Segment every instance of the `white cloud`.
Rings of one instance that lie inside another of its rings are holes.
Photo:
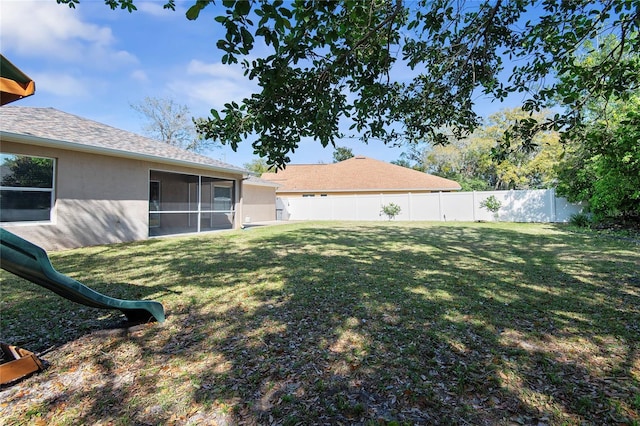
[[[136,4],[137,11],[146,13],[150,15],[160,17],[165,16],[169,16],[177,12],[175,12],[169,9],[164,9],[163,6],[166,3],[163,1],[158,1],[152,2],[148,1],[144,1]]]
[[[214,63],[208,64],[198,60],[192,60],[187,66],[187,73],[190,75],[207,75],[217,77],[222,77],[232,79],[244,79],[243,72],[244,72],[239,65],[227,65],[220,63]]]
[[[36,83],[36,93],[47,93],[62,97],[71,97],[78,98],[90,96],[94,88],[94,83],[88,79],[78,78],[68,74],[46,73],[33,73],[32,77]]]
[[[130,74],[130,77],[134,80],[142,82],[148,82],[149,78],[146,72],[140,69],[137,69]]]
[[[42,1],[23,0],[19,1],[2,1],[1,27],[0,32],[4,51],[11,50],[23,55],[53,58],[70,62],[90,62],[97,65],[104,64],[121,64],[134,63],[138,60],[130,53],[113,48],[115,39],[109,27],[88,23],[82,20],[81,10],[71,9],[64,5],[60,5],[53,1]]]
[[[221,109],[225,103],[233,101],[238,102],[248,97],[258,89],[257,84],[248,80],[240,66],[231,66],[218,63],[209,64],[193,59],[186,67],[186,78],[172,81],[168,85],[169,90],[175,94],[178,99],[183,99],[193,106],[194,113],[199,105],[206,111],[212,108]]]

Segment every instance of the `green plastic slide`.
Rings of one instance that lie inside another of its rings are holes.
[[[0,267],[5,270],[27,280],[46,288],[71,301],[95,308],[110,309],[117,309],[123,312],[130,322],[146,322],[154,319],[161,323],[165,320],[164,308],[160,302],[139,300],[141,301],[123,300],[109,297],[97,292],[75,280],[56,271],[53,267],[46,252],[41,248],[0,227]]]

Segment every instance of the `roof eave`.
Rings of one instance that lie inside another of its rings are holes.
[[[357,188],[351,189],[285,189],[278,191],[282,193],[289,192],[293,193],[310,192],[321,192],[326,193],[363,192],[367,192],[376,193],[393,191],[396,192],[405,192],[407,193],[417,191],[429,191],[433,192],[452,191],[458,191],[462,189],[460,186],[455,188],[389,188],[367,189],[359,189]]]
[[[249,180],[245,180],[245,185],[257,186],[268,187],[277,188],[281,185],[275,184],[260,183]]]
[[[0,129],[0,140],[9,140],[14,142],[23,143],[45,147],[64,149],[81,152],[104,155],[115,157],[139,160],[145,161],[149,161],[176,166],[180,166],[205,169],[211,171],[238,174],[244,177],[248,176],[248,172],[236,169],[221,167],[199,163],[192,162],[184,160],[174,159],[148,154],[119,150],[111,148],[80,144],[73,142],[63,141],[35,136],[2,131]]]

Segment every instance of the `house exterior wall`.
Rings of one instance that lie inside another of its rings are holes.
[[[271,221],[276,220],[276,207],[275,203],[276,195],[276,187],[269,186],[245,184],[243,187],[243,210],[242,221],[245,223]]]
[[[55,158],[55,199],[50,222],[28,223],[3,223],[2,227],[48,250],[56,250],[95,245],[148,239],[149,195],[149,174],[152,169],[184,173],[203,174],[235,180],[237,185],[242,185],[241,175],[226,173],[214,173],[197,168],[171,166],[160,163],[81,152],[19,143],[2,140],[2,152],[7,153]],[[241,200],[238,189],[235,202],[237,214],[241,212]]]

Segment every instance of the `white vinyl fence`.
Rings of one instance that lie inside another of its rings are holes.
[[[479,206],[481,202],[492,195],[502,203],[497,220],[511,222],[567,222],[572,215],[581,211],[582,206],[570,203],[564,198],[556,197],[554,188],[547,190],[522,190],[500,191],[434,193],[424,194],[388,194],[316,197],[280,197],[276,198],[277,220],[338,220],[371,221],[389,220],[381,211],[383,206],[392,203],[401,207],[401,211],[394,220],[409,221],[492,221],[496,220],[491,212]]]

